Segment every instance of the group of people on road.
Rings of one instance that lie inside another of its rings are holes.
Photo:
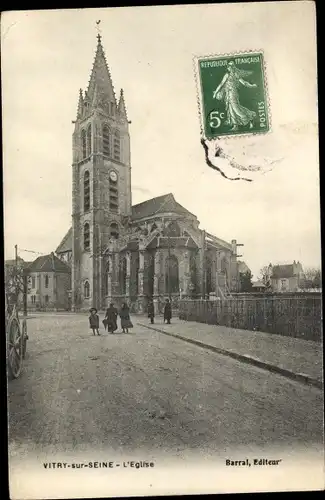
[[[164,323],[167,322],[167,324],[171,324],[172,312],[171,304],[169,299],[166,299],[166,300],[164,308]],[[150,300],[148,304],[148,317],[150,320],[151,324],[154,324],[154,320],[155,314],[154,304],[152,300]]]
[[[130,317],[130,311],[127,303],[123,303],[123,304],[119,312],[112,302],[106,311],[105,317],[102,322],[104,326],[104,329],[113,334],[118,329],[117,320],[119,315],[120,318],[122,333],[128,333],[129,329],[133,327]],[[91,308],[90,311],[89,322],[90,328],[93,332],[93,335],[100,335],[99,330],[99,316],[96,308]]]
[[[128,333],[133,326],[130,316],[130,312],[128,304],[124,302],[119,312],[112,302],[106,311],[105,317],[102,322],[105,330],[112,334],[118,329],[117,322],[118,315],[120,318],[122,333]],[[90,328],[94,335],[100,335],[99,330],[99,316],[96,308],[91,308],[90,311],[89,322]],[[164,323],[171,324],[172,312],[171,303],[169,299],[166,299],[164,310]],[[148,317],[150,320],[151,324],[154,324],[155,312],[154,304],[152,300],[149,300],[148,307]]]

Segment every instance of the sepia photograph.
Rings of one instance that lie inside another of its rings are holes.
[[[324,490],[324,462],[322,290],[316,20],[315,2],[308,1],[224,3],[1,12],[1,34],[5,304],[9,486],[11,500],[98,498]]]

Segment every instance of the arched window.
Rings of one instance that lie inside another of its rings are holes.
[[[154,285],[155,265],[155,259],[153,254],[149,252],[148,257],[147,269],[148,283],[148,289],[147,289],[149,297],[153,297],[154,291]]]
[[[179,270],[178,261],[177,257],[172,255],[166,259],[165,272],[165,292],[168,294],[175,293],[179,293]]]
[[[114,135],[114,159],[116,160],[120,160],[120,132],[117,130],[115,130]]]
[[[89,211],[90,209],[90,175],[88,170],[86,170],[84,174],[84,212]]]
[[[121,257],[119,263],[119,279],[120,289],[121,295],[125,295],[126,291],[126,280],[127,268],[127,264],[126,257]]]
[[[87,141],[86,139],[87,147],[87,157],[91,155],[92,150],[92,146],[91,142],[92,136],[91,129],[91,125],[90,123],[87,129]]]
[[[120,238],[119,237],[119,228],[117,223],[111,223],[110,228],[110,237],[116,239]]]
[[[84,298],[89,298],[90,296],[90,285],[88,280],[84,282]]]
[[[86,134],[85,130],[82,130],[81,132],[81,136],[82,154],[82,159],[86,158],[87,156],[87,147]]]
[[[210,260],[207,259],[206,264],[206,293],[208,294],[212,292],[212,271],[211,264]]]
[[[90,228],[89,223],[85,223],[84,228],[84,249],[85,251],[89,251],[90,249]]]
[[[228,263],[226,257],[223,257],[221,261],[221,271],[226,274],[227,272]]]
[[[110,128],[107,126],[109,125],[104,124],[103,127],[102,131],[103,141],[103,154],[110,157],[111,155],[111,135]]]
[[[197,291],[197,272],[196,257],[194,253],[191,253],[190,258],[190,265],[191,285],[191,291],[190,289],[191,294],[195,295]]]
[[[45,275],[45,288],[48,288],[49,284],[49,276],[47,275]]]
[[[111,173],[110,171],[109,184],[109,205],[110,211],[114,212],[118,212],[118,178],[117,174],[113,171]]]
[[[105,295],[108,295],[109,291],[109,283],[111,278],[109,272],[110,274],[110,263],[109,260],[106,264],[105,271]]]

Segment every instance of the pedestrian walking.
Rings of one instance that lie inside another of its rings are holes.
[[[122,307],[119,313],[121,321],[121,326],[123,334],[124,333],[128,333],[128,329],[133,327],[133,325],[130,319],[129,307],[128,306],[126,303],[123,303]]]
[[[91,330],[92,328],[93,334],[94,335],[100,335],[99,330],[99,317],[97,313],[97,309],[95,308],[91,308],[90,311],[89,322]]]
[[[169,299],[166,299],[166,301],[164,309],[164,324],[167,320],[167,324],[171,324],[172,313],[171,304]]]
[[[148,317],[150,320],[151,324],[154,324],[155,311],[154,310],[154,304],[152,300],[150,300],[148,304]]]
[[[109,307],[106,311],[105,317],[103,321],[104,326],[107,331],[113,334],[117,329],[117,320],[118,312],[113,303],[111,303]]]

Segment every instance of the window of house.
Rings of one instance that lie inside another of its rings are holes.
[[[114,159],[116,160],[120,160],[120,132],[117,130],[115,130],[114,135]]]
[[[86,140],[87,148],[87,157],[91,155],[92,150],[91,137],[91,125],[90,123],[87,129],[87,136]]]
[[[89,251],[90,249],[90,228],[89,223],[85,223],[84,228],[84,249],[85,251]]]
[[[110,115],[113,116],[114,114],[114,102],[110,102]]]
[[[103,154],[110,157],[111,155],[111,143],[110,145],[111,138],[111,134],[110,129],[106,123],[103,127],[102,131],[103,141]]]
[[[84,284],[84,298],[89,298],[90,296],[90,286],[89,281],[85,281]]]
[[[35,286],[35,277],[32,277],[32,287],[34,290]]]
[[[286,281],[287,280],[283,279],[281,281],[281,287],[283,290],[286,289]]]
[[[49,302],[49,296],[47,295],[45,295],[45,304],[48,304]]]
[[[111,223],[110,228],[110,237],[116,239],[120,238],[119,237],[119,228],[117,223]]]
[[[49,286],[49,276],[47,275],[45,275],[45,288],[48,288]]]
[[[32,304],[35,304],[36,298],[36,297],[37,296],[33,295],[32,294],[31,299]]]
[[[87,145],[86,134],[85,130],[82,130],[81,133],[81,137],[82,153],[82,157],[83,159],[87,157]]]
[[[114,212],[118,212],[118,178],[115,172],[111,172],[111,174],[109,178],[109,207],[110,211]]]
[[[85,212],[90,210],[90,175],[88,170],[86,170],[84,174],[84,210]]]

